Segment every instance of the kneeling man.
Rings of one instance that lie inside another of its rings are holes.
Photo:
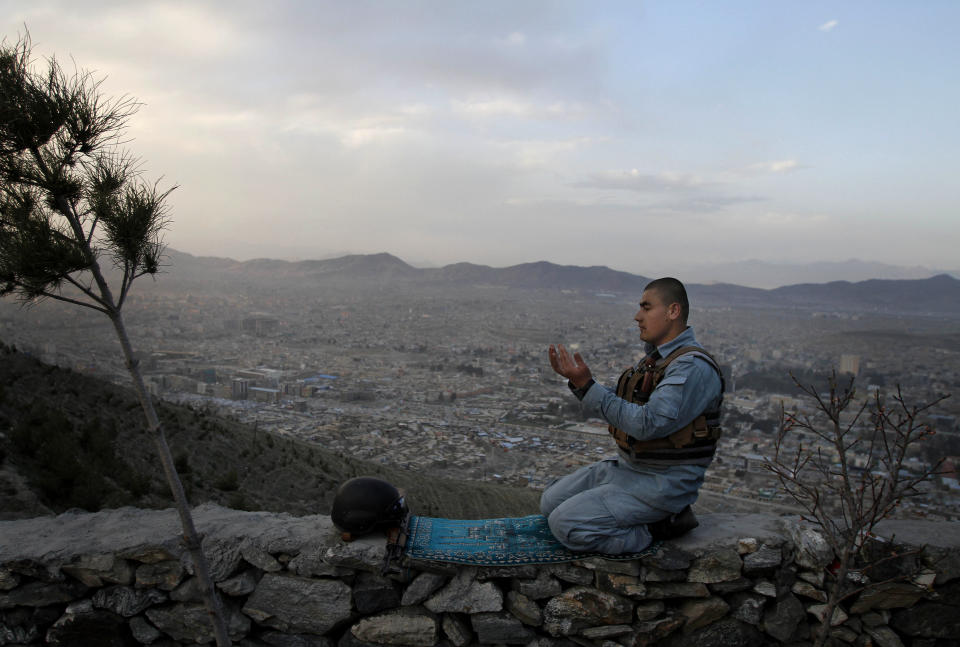
[[[543,493],[540,507],[557,539],[570,549],[618,554],[641,551],[654,539],[674,537],[697,525],[689,506],[695,501],[720,435],[719,418],[724,386],[717,363],[695,339],[693,329],[687,326],[689,304],[683,283],[673,278],[660,278],[649,283],[644,290],[636,319],[647,356],[622,374],[614,391],[595,382],[579,352],[571,356],[563,345],[549,346],[551,368],[568,380],[568,386],[580,400],[585,414],[606,420],[618,448],[618,457],[588,465],[552,483]]]

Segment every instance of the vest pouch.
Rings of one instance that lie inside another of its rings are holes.
[[[671,445],[675,448],[680,448],[692,444],[695,433],[694,431],[695,423],[691,422],[679,430],[672,433],[667,437]]]
[[[705,415],[699,415],[693,422],[693,437],[699,440],[709,438],[711,435],[711,431],[708,427]]]

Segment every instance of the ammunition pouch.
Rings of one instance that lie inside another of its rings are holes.
[[[715,447],[716,442],[722,434],[722,429],[718,426],[708,426],[705,415],[700,415],[691,423],[663,438],[641,441],[630,436],[623,431],[610,426],[609,430],[619,448],[633,458],[637,458],[644,453],[656,450],[671,450],[697,447],[708,448]]]
[[[719,424],[720,411],[704,411],[687,425],[665,437],[648,440],[638,440],[611,425],[607,428],[619,448],[632,460],[651,460],[664,464],[685,464],[691,462],[700,463],[705,460],[709,462],[715,452],[717,441],[723,432]],[[645,404],[653,391],[665,375],[666,367],[675,359],[684,354],[693,352],[707,360],[720,376],[723,390],[723,377],[715,360],[700,347],[688,346],[676,350],[661,362],[649,357],[636,367],[625,371],[618,382],[617,395],[630,402]]]

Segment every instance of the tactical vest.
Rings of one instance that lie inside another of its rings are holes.
[[[712,460],[721,431],[720,424],[720,404],[714,409],[708,409],[696,417],[691,423],[663,438],[641,441],[610,425],[608,429],[620,449],[632,460],[666,466],[672,465],[693,464],[707,465]],[[636,366],[628,369],[619,378],[616,391],[616,395],[632,403],[646,404],[651,394],[663,378],[670,363],[684,354],[694,353],[707,361],[721,378],[721,402],[724,389],[723,376],[715,359],[702,348],[695,346],[686,346],[676,349],[660,361],[649,356]]]

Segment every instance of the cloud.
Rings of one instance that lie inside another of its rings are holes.
[[[796,160],[792,159],[787,159],[783,160],[779,160],[759,162],[749,165],[738,172],[733,172],[733,175],[750,176],[761,174],[780,174],[787,173],[806,168]]]
[[[535,111],[534,105],[529,102],[505,97],[497,98],[465,100],[453,99],[450,103],[451,111],[455,114],[470,118],[487,118],[504,116],[527,117],[531,116]]]
[[[502,117],[512,117],[524,119],[553,120],[562,120],[584,118],[590,111],[587,105],[577,102],[559,100],[546,103],[542,103],[506,95],[502,95],[450,100],[450,109],[453,114],[464,119],[494,119]]]
[[[767,201],[765,197],[754,195],[733,195],[706,194],[702,195],[687,196],[683,199],[657,202],[649,205],[648,210],[652,212],[657,212],[667,214],[706,214],[718,212],[732,206]]]
[[[513,32],[507,37],[507,42],[512,45],[523,45],[526,41],[526,37],[524,33],[520,32]]]
[[[333,137],[345,148],[354,148],[422,130],[434,110],[428,105],[423,103],[402,104],[383,111],[357,111],[351,106],[330,104],[321,95],[303,93],[288,96],[278,109],[281,116],[279,120],[281,132]]]
[[[657,174],[642,173],[637,169],[632,169],[628,171],[610,171],[591,175],[586,180],[572,184],[574,186],[584,188],[616,189],[650,193],[684,191],[703,187],[709,185],[698,175],[668,172]]]
[[[577,137],[568,139],[548,140],[515,140],[496,143],[498,147],[505,149],[519,167],[527,168],[546,167],[554,167],[558,156],[576,151],[596,143],[598,140],[588,137]]]
[[[799,168],[799,165],[796,160],[782,160],[765,163],[764,167],[771,172],[776,173],[788,172]]]
[[[837,20],[832,19],[818,27],[819,31],[828,32],[832,30],[839,24]]]
[[[673,215],[683,214],[692,215],[716,213],[735,205],[765,201],[767,197],[746,193],[733,193],[728,190],[733,186],[732,180],[743,180],[744,173],[735,174],[728,172],[714,174],[711,178],[691,173],[665,172],[656,174],[644,173],[637,169],[626,171],[610,171],[589,176],[586,180],[570,184],[574,187],[582,188],[629,191],[636,195],[637,201],[629,208],[642,209],[646,214]],[[783,163],[771,163],[779,169]]]

